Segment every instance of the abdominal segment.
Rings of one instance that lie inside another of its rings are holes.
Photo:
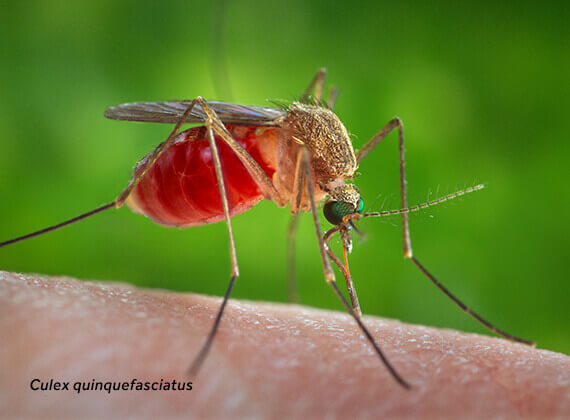
[[[143,214],[162,225],[184,227],[213,223],[224,219],[223,209],[211,151],[206,135],[206,128],[203,126],[190,129],[178,135],[174,144],[165,150],[139,183],[128,198],[127,203],[135,212]],[[230,215],[234,216],[248,210],[265,197],[244,166],[229,146],[227,146],[219,136],[214,136],[219,153],[228,200]],[[254,126],[227,125],[227,129],[258,163],[271,180],[276,170],[277,140],[277,130]],[[135,171],[140,170],[144,158]]]

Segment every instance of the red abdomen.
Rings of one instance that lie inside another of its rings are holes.
[[[202,126],[190,129],[178,135],[175,143],[164,152],[132,192],[126,203],[135,211],[145,215],[161,225],[184,227],[211,223],[223,220],[224,216],[212,155],[206,135],[206,128]],[[219,136],[214,137],[219,152],[231,217],[239,214],[252,207],[264,198],[262,193],[241,162]],[[276,169],[277,137],[275,130],[256,126],[226,125],[232,135],[260,165],[271,180]],[[135,171],[140,168],[144,158]]]

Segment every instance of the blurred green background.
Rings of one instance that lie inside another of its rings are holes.
[[[126,184],[136,161],[167,136],[170,126],[110,121],[103,117],[104,108],[123,102],[196,97],[264,105],[266,99],[290,99],[301,93],[319,66],[329,68],[328,82],[341,90],[336,110],[352,134],[357,149],[396,114],[405,121],[410,204],[427,200],[429,190],[444,192],[482,181],[488,187],[480,193],[427,210],[410,218],[415,255],[447,286],[480,314],[511,333],[536,340],[542,348],[570,353],[569,221],[570,199],[568,191],[570,83],[569,5],[530,2],[459,4],[452,2],[361,2],[357,4],[293,1],[276,4],[265,1],[215,3],[199,2],[101,2],[35,1],[4,3],[0,6],[0,195],[0,241],[56,223],[112,200]],[[69,228],[0,250],[0,269],[122,281],[145,286],[220,295],[226,290],[230,268],[225,225],[218,224],[183,230],[163,228],[125,208],[100,215]],[[364,312],[424,324],[476,332],[486,332],[423,277],[411,262],[402,259],[400,219],[362,221],[359,225],[368,238],[356,241],[350,264]],[[233,297],[252,300],[286,301],[285,246],[288,211],[267,201],[233,220],[241,275]],[[393,135],[362,163],[357,183],[369,209],[399,207],[397,141]],[[314,231],[307,214],[302,218],[298,244],[299,281],[302,304],[342,310],[323,278]],[[224,82],[220,69],[227,71],[231,91]]]

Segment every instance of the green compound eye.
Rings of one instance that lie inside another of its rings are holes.
[[[342,223],[342,219],[345,215],[354,213],[355,209],[353,205],[349,203],[337,201],[332,201],[325,204],[323,210],[325,217],[330,223],[334,225],[338,225]],[[361,211],[364,205],[363,201],[359,199],[358,205],[357,212]]]
[[[364,207],[364,201],[361,199],[359,199],[357,205],[357,207],[356,212],[361,213]]]

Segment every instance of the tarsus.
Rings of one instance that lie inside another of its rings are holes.
[[[3,242],[0,242],[0,248],[9,245],[44,234],[79,221],[109,209],[115,207],[116,202],[114,200],[113,202],[106,204],[95,209],[58,224],[50,226],[46,228]]]

